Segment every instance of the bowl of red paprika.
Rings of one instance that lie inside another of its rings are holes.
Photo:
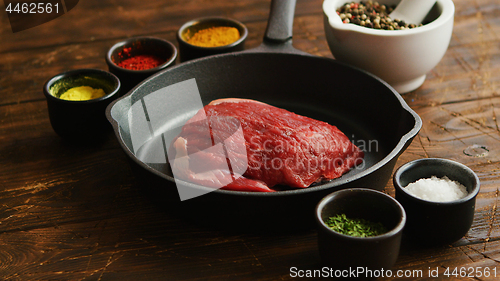
[[[170,42],[161,38],[151,37],[135,37],[117,43],[112,46],[107,53],[105,58],[110,72],[118,76],[122,84],[122,94],[126,93],[148,77],[174,64],[178,53],[176,47]]]

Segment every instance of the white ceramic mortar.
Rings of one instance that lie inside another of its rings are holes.
[[[359,26],[354,24],[344,24],[336,12],[337,8],[353,0],[325,0],[323,4],[325,33],[332,54],[338,60],[355,66],[370,72],[376,75],[387,82],[400,93],[406,93],[414,90],[421,86],[425,80],[426,74],[438,64],[444,55],[450,43],[453,27],[455,6],[452,0],[438,0],[426,19],[431,21],[418,28],[403,30],[381,30]],[[379,0],[379,4],[392,5],[397,5],[401,0]]]

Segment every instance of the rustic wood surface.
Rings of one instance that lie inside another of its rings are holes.
[[[224,16],[238,19],[249,27],[249,36],[246,47],[251,49],[261,43],[269,11],[269,0],[170,0],[164,1],[102,0],[84,0],[67,14],[48,23],[17,33],[12,33],[6,12],[0,13],[0,280],[291,280],[290,268],[321,269],[314,230],[272,235],[232,232],[201,227],[167,212],[148,198],[137,186],[124,153],[112,133],[100,145],[76,145],[61,140],[53,131],[49,122],[42,86],[47,79],[63,71],[87,67],[107,69],[104,59],[105,52],[114,43],[131,36],[146,35],[161,37],[176,43],[175,32],[185,21],[204,16]],[[500,128],[497,120],[500,116],[500,3],[496,0],[454,0],[456,7],[454,31],[450,46],[444,58],[429,74],[424,84],[416,91],[403,95],[404,99],[423,118],[423,129],[398,160],[397,167],[411,160],[428,157],[449,158],[463,163],[478,173],[482,186],[477,199],[476,214],[471,230],[463,239],[449,246],[423,249],[403,245],[395,270],[423,270],[423,276],[409,279],[432,279],[427,269],[439,269],[441,278],[446,268],[479,267],[497,270],[497,276],[462,278],[480,280],[498,280],[500,273],[500,218],[497,209],[500,179]],[[323,31],[321,0],[298,0],[294,23],[294,47],[317,56],[331,57]],[[489,154],[479,157],[469,156],[463,151],[474,145],[487,149]],[[394,197],[394,189],[390,181],[384,190]]]

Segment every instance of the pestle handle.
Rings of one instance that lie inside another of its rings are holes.
[[[417,25],[421,23],[434,5],[437,0],[402,0],[394,10],[389,16],[393,19],[399,19],[404,21],[410,24],[412,23]]]

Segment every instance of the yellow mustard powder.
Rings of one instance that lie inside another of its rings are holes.
[[[101,89],[95,89],[91,87],[87,86],[80,86],[78,87],[74,87],[68,90],[59,97],[61,99],[74,101],[78,101],[89,100],[99,98],[105,96],[105,92]]]
[[[238,29],[231,27],[213,27],[211,28],[204,29],[195,33],[188,41],[190,44],[203,47],[217,47],[227,45],[232,43],[238,40],[240,36]]]

